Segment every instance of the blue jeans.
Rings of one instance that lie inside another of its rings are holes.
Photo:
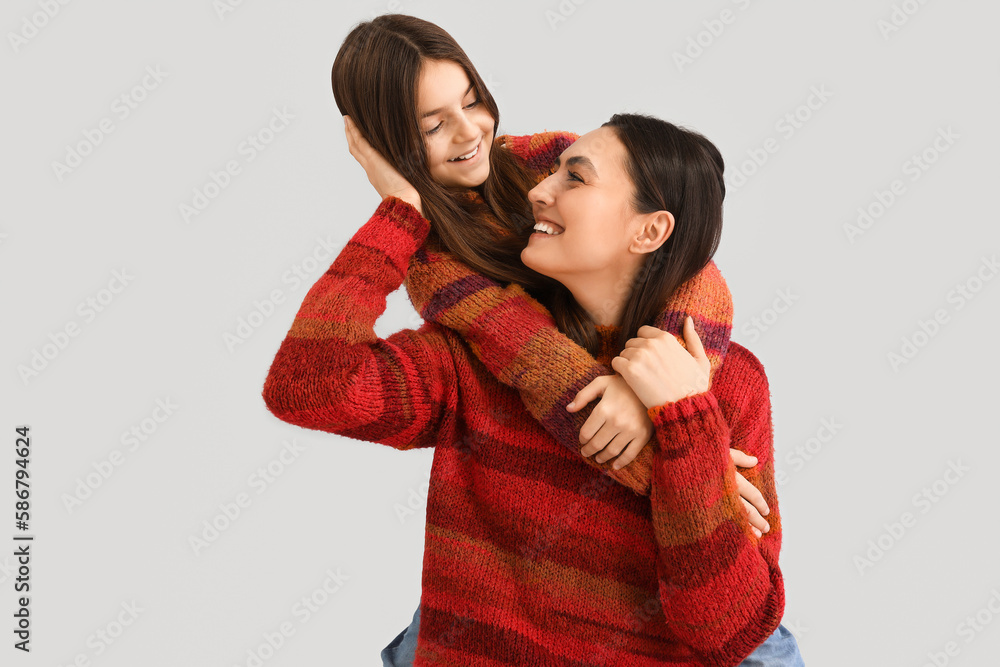
[[[793,635],[780,623],[775,632],[759,646],[738,667],[804,667],[804,663]],[[419,625],[420,607],[418,606],[413,616],[411,624],[397,635],[381,652],[384,667],[412,667],[414,659]]]

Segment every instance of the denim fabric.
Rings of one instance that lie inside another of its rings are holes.
[[[804,663],[793,635],[780,623],[775,632],[741,663],[739,667],[804,667]],[[381,652],[384,667],[412,667],[415,655],[415,650],[419,628],[420,607],[418,606],[413,616],[411,624],[397,635]]]
[[[419,625],[420,608],[418,604],[410,625],[398,634],[381,652],[383,667],[412,667],[414,661]]]

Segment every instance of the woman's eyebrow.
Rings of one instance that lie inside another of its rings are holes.
[[[566,163],[568,167],[571,166],[581,166],[590,170],[596,175],[598,173],[594,165],[590,159],[584,156],[573,156],[568,159]],[[555,166],[558,168],[561,164],[561,157],[557,157],[555,161]]]
[[[430,116],[432,116],[442,112],[444,109],[440,108],[425,113],[421,115],[421,120]],[[473,82],[469,87],[462,96],[462,100],[467,96],[469,92],[473,90],[475,84]]]

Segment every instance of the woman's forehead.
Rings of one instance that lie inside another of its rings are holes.
[[[563,151],[559,159],[560,164],[572,162],[578,165],[591,168],[600,174],[610,176],[613,170],[624,166],[625,148],[612,128],[602,126],[583,135]]]

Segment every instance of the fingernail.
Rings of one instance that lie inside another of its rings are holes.
[[[573,402],[569,402],[566,407],[569,408],[575,407]]]
[[[763,536],[762,535],[761,531],[755,527],[752,527],[753,532],[759,537]]]

